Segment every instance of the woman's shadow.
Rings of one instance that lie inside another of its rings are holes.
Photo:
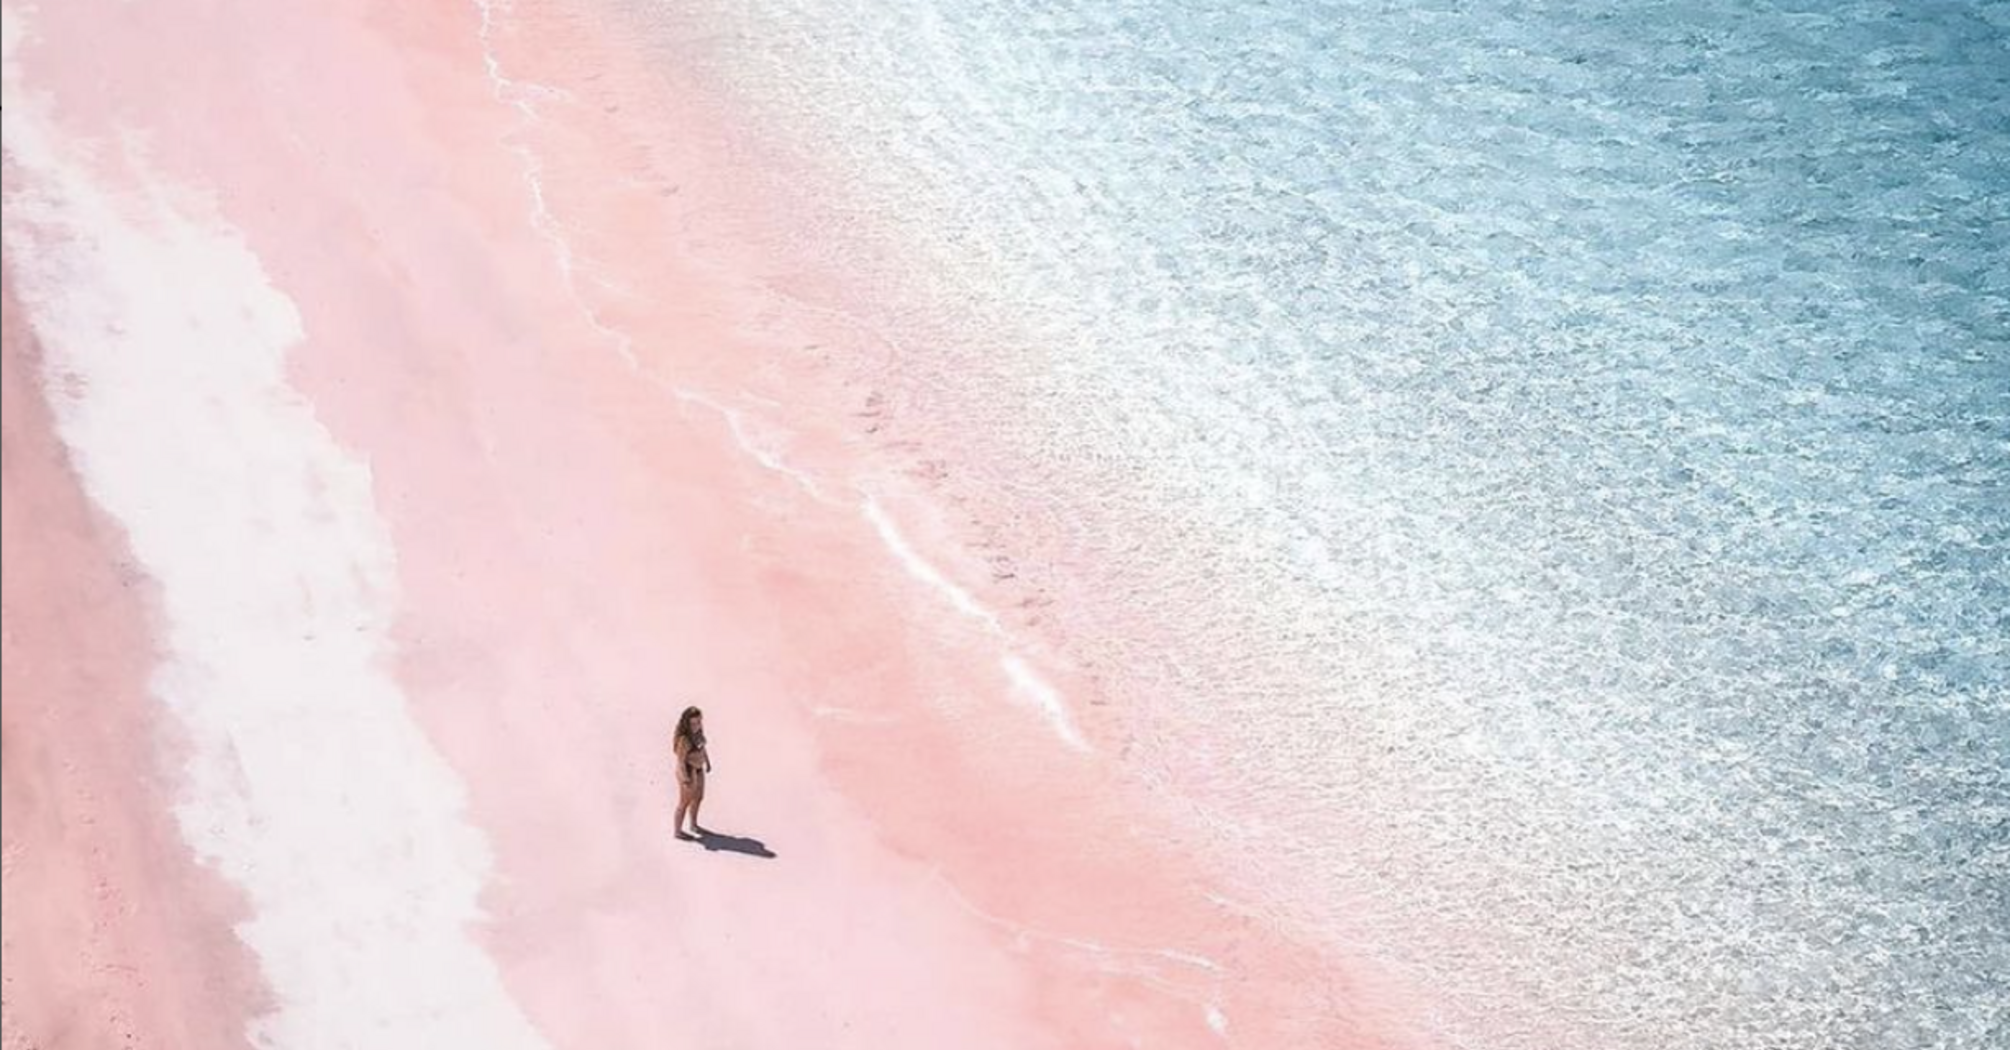
[[[768,859],[773,859],[778,856],[758,839],[724,834],[708,829],[698,831],[697,842],[709,852],[730,852]]]

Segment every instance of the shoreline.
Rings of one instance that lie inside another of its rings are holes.
[[[168,13],[92,18],[87,10],[29,17],[42,39],[20,56],[79,139],[150,128],[146,163],[108,173],[127,192],[214,199],[208,222],[241,242],[299,314],[304,339],[286,350],[283,382],[370,479],[362,513],[380,517],[397,560],[389,674],[465,795],[464,818],[493,861],[470,935],[545,1045],[611,1047],[658,1038],[702,1008],[713,1035],[751,1045],[1205,1045],[1393,1047],[1330,959],[1209,901],[1190,850],[1142,806],[1109,762],[1073,753],[1070,734],[1094,751],[1093,682],[1036,647],[1004,651],[928,557],[944,531],[899,516],[924,510],[914,491],[886,511],[858,482],[859,444],[839,420],[807,419],[778,451],[709,391],[798,325],[743,294],[764,279],[758,256],[642,180],[629,195],[604,191],[613,175],[635,175],[621,123],[527,126],[517,95],[588,98],[587,88],[511,80],[483,7],[447,12],[379,11],[328,18],[251,9],[190,28]],[[745,842],[712,854],[668,837],[667,727],[685,701],[707,705],[720,759],[708,821]],[[215,47],[269,56],[262,91],[247,93],[219,68],[177,81]],[[540,47],[606,74],[633,75],[611,42],[537,34]],[[58,60],[88,43],[124,61],[108,83]],[[8,999],[9,1027],[41,1025],[40,1005]],[[264,1013],[247,992],[202,1007]],[[222,111],[227,122],[192,126],[182,114]],[[556,135],[565,152],[525,143],[532,131]],[[692,244],[643,242],[683,225]],[[1061,709],[1041,684],[1091,701]],[[9,968],[42,966],[10,945]],[[298,128],[337,113],[311,141]],[[237,919],[205,911],[219,931]]]

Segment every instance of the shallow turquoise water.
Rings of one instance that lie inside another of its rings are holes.
[[[1173,615],[1208,602],[1193,653],[1102,652],[1152,698],[1153,738],[1237,767],[1233,785],[1209,784],[1204,804],[1252,845],[1249,878],[1276,916],[1363,942],[1444,994],[1447,1038],[1497,1047],[1981,1048],[2010,1041],[2010,356],[2010,4],[1103,4],[831,4],[764,0],[677,20],[730,29],[711,44],[724,75],[777,132],[847,180],[840,208],[900,231],[905,263],[826,239],[833,261],[921,289],[971,340],[901,353],[905,402],[1025,458],[965,482],[1074,525],[1080,562],[1105,565],[1105,603]],[[1123,521],[1153,523],[1160,547],[1123,534]],[[1139,759],[1178,786],[1182,759]]]

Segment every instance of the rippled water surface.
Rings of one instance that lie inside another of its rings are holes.
[[[1369,944],[1443,994],[1447,1038],[1495,1048],[1996,1048],[2010,1040],[2010,374],[2010,3],[1086,4],[757,1],[698,16],[735,91],[846,183],[840,208],[895,228],[928,273],[901,275],[991,341],[902,351],[910,399],[1026,455],[1011,475],[971,482],[1065,520],[1119,602],[1178,620],[1197,645],[1177,654],[1108,650],[1153,697],[1148,737],[1202,761],[1158,760],[1176,783],[1188,766],[1236,771],[1203,785],[1203,806],[1250,843],[1249,880],[1279,917]],[[1112,523],[1149,522],[1150,543]]]

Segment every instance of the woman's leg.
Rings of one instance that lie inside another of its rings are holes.
[[[691,775],[691,799],[690,803],[691,825],[693,831],[702,833],[703,829],[699,823],[699,811],[705,796],[705,773],[701,771],[693,771]]]
[[[693,804],[692,788],[688,781],[680,779],[679,784],[679,799],[675,819],[675,832],[679,838],[688,837],[684,830],[684,819],[687,811],[692,811],[695,824],[695,811]]]

